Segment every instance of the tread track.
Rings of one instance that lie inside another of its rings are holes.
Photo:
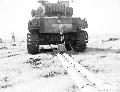
[[[75,52],[84,52],[86,48],[87,45],[85,44],[88,43],[88,35],[86,31],[82,30],[79,31],[78,29],[77,37],[77,41],[72,45],[74,49]]]
[[[27,36],[27,45],[28,53],[33,54],[38,54],[39,52],[39,39],[37,33],[31,34],[32,33],[28,33]]]
[[[115,90],[116,89],[112,87],[114,86],[100,79],[93,74],[89,71],[73,60],[73,58],[71,58],[68,54],[64,53],[62,54],[57,54],[58,59],[59,59],[64,67],[67,71],[69,75],[70,75],[77,85],[81,92],[114,92]],[[85,90],[86,89],[88,90]]]

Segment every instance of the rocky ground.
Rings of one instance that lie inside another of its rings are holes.
[[[77,86],[68,74],[66,70],[64,68],[61,63],[58,59],[55,52],[40,53],[37,55],[31,55],[27,53],[26,46],[26,42],[17,42],[15,47],[11,45],[13,44],[9,43],[0,43],[0,92],[80,92],[80,91]],[[85,52],[83,53],[78,53],[78,54],[70,52],[65,52],[70,54],[74,59],[77,62],[101,79],[106,81],[111,84],[115,85],[117,89],[116,88],[115,92],[120,92],[120,37],[116,35],[104,35],[100,36],[90,36],[88,46]]]

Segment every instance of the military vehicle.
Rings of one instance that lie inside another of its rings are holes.
[[[40,52],[39,49],[39,45],[49,45],[54,44],[52,45],[64,44],[65,48],[68,50],[73,50],[76,52],[83,52],[86,48],[88,41],[88,35],[86,31],[84,31],[84,29],[89,27],[88,26],[86,19],[82,19],[79,17],[72,17],[73,13],[73,8],[69,6],[69,2],[67,1],[60,1],[56,3],[51,3],[41,0],[40,2],[39,0],[40,6],[39,5],[38,9],[34,10],[31,11],[31,16],[32,14],[33,19],[29,20],[28,25],[29,34],[28,32],[27,35],[27,47],[28,53],[33,54],[37,54]]]

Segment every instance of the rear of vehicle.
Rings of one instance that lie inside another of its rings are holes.
[[[67,50],[75,49],[74,50],[74,51],[79,52],[81,52],[85,50],[86,48],[86,44],[88,41],[88,35],[86,31],[82,30],[88,27],[87,21],[85,19],[83,20],[80,18],[73,18],[72,15],[72,9],[67,7],[68,8],[63,8],[63,6],[57,7],[58,4],[54,5],[48,4],[44,7],[48,7],[44,9],[46,10],[46,11],[44,15],[46,16],[37,17],[33,18],[30,22],[29,20],[28,27],[29,33],[27,35],[27,43],[28,53],[32,54],[36,54],[39,53],[39,45],[61,44],[64,43]]]

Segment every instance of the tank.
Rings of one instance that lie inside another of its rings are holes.
[[[40,53],[39,45],[49,45],[54,44],[52,45],[64,44],[67,50],[73,50],[76,52],[84,52],[87,46],[88,40],[88,35],[86,31],[84,30],[89,27],[88,26],[86,19],[82,19],[79,17],[72,17],[73,13],[73,8],[71,7],[69,7],[69,2],[67,1],[62,1],[55,3],[51,3],[44,1],[39,1],[40,5],[35,11],[33,8],[31,12],[32,18],[28,23],[28,28],[29,32],[27,34],[27,47],[28,53],[32,54],[36,54]]]

